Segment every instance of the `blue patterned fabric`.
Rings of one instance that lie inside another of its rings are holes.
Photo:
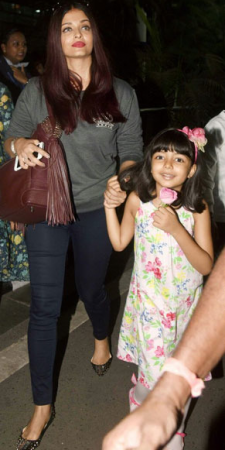
[[[17,280],[22,281],[29,281],[28,257],[26,247],[22,233],[18,231],[12,231],[10,227],[10,223],[0,220],[0,281],[13,281]],[[9,158],[4,151],[4,145],[5,133],[9,125],[13,109],[13,104],[9,90],[3,83],[0,83],[0,165],[4,163]]]

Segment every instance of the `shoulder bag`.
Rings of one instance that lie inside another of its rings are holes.
[[[66,224],[75,220],[70,181],[62,143],[61,144],[60,138],[62,131],[60,127],[55,121],[51,113],[51,109],[48,104],[48,116],[42,123],[38,124],[32,138],[37,139],[44,143],[44,148],[50,155],[49,159],[43,157],[42,160],[45,164],[45,167],[36,166],[14,171],[14,158],[0,166],[0,219],[14,222],[22,224],[33,224],[44,221],[47,221],[49,225]]]

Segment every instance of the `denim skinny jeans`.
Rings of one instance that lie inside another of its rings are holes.
[[[95,338],[101,340],[107,337],[109,324],[109,300],[105,289],[104,282],[112,249],[107,232],[104,209],[80,214],[76,222],[68,225],[48,226],[46,222],[27,227],[26,236],[26,242],[28,251],[30,272],[31,296],[30,318],[28,332],[28,346],[32,387],[34,403],[38,405],[52,404],[52,382],[57,340],[57,320],[60,315],[64,284],[64,278],[66,258],[69,241],[72,240],[75,268],[75,280],[79,298],[84,302],[85,307],[93,326],[93,333]]]

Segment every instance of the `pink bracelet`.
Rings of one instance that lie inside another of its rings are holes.
[[[174,374],[178,375],[182,377],[187,381],[191,388],[191,391],[192,397],[199,397],[202,393],[202,391],[205,387],[203,380],[199,378],[192,372],[180,361],[174,358],[168,358],[165,363],[164,368],[163,366],[162,372],[170,372]]]

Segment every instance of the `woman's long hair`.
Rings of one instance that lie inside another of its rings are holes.
[[[205,208],[202,192],[201,173],[201,156],[198,151],[197,161],[195,162],[195,148],[193,142],[191,142],[186,134],[176,129],[166,129],[157,134],[146,149],[144,160],[125,170],[119,175],[119,181],[122,189],[126,191],[135,191],[143,203],[147,202],[156,198],[156,183],[151,173],[151,162],[154,154],[162,150],[167,151],[173,151],[180,154],[186,155],[191,161],[192,165],[196,163],[197,168],[195,173],[191,178],[187,178],[182,187],[181,192],[178,192],[178,199],[172,203],[172,206],[178,208],[182,206],[191,211],[201,213]]]
[[[54,12],[50,22],[47,43],[47,55],[46,59],[45,72],[42,78],[42,82],[46,98],[52,109],[54,117],[60,124],[65,133],[70,133],[76,128],[78,117],[90,123],[94,123],[94,119],[99,119],[107,120],[107,118],[113,119],[114,122],[125,122],[126,120],[120,111],[118,103],[113,87],[113,79],[108,59],[101,41],[97,26],[89,7],[78,2],[71,2],[60,7]],[[63,18],[67,12],[73,9],[77,9],[82,10],[90,21],[93,37],[93,46],[91,72],[91,80],[89,85],[85,92],[81,102],[80,95],[82,88],[82,82],[78,74],[71,73],[68,69],[66,59],[63,53],[61,42],[61,26]],[[77,88],[75,89],[71,82],[71,78],[73,79]]]

